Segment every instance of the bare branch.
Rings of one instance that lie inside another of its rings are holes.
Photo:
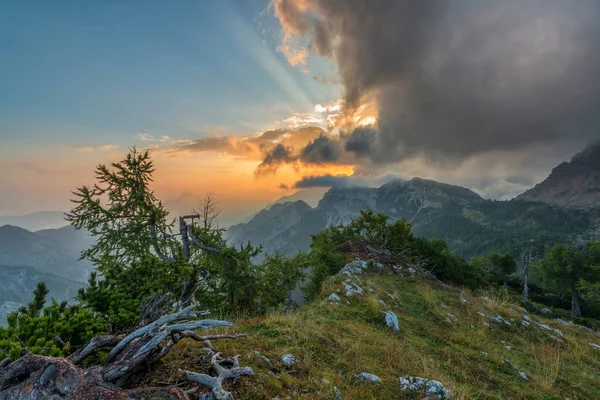
[[[222,353],[215,353],[211,359],[211,364],[218,375],[216,378],[205,374],[201,374],[189,371],[179,370],[184,373],[185,373],[186,379],[209,387],[214,395],[215,400],[229,400],[233,399],[233,394],[223,389],[223,382],[227,379],[236,379],[242,376],[254,376],[254,371],[249,367],[239,367],[239,363],[237,357],[230,359],[220,359]],[[226,368],[223,364],[227,363],[232,364],[232,368]]]

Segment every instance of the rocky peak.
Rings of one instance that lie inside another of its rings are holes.
[[[564,162],[554,168],[548,178],[531,189],[518,196],[517,199],[529,201],[536,201],[570,208],[589,209],[600,207],[600,142],[589,146],[580,153],[574,156],[570,162]]]

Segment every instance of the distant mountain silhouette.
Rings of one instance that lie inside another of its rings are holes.
[[[64,277],[71,280],[85,282],[93,266],[88,261],[79,261],[80,252],[92,243],[91,237],[84,230],[76,230],[72,227],[68,226],[58,229],[50,229],[32,232],[22,228],[10,225],[0,226],[0,265],[21,265],[31,267],[42,273],[47,273]]]
[[[43,229],[55,229],[70,225],[64,220],[64,216],[63,212],[57,211],[41,211],[19,216],[0,216],[0,226],[9,225],[17,226],[33,232]]]

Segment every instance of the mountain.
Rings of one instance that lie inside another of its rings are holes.
[[[271,208],[274,204],[283,204],[289,202],[294,202],[300,200],[304,202],[312,207],[316,207],[318,203],[323,197],[323,196],[327,190],[326,188],[311,188],[299,190],[291,195],[283,196],[274,202],[264,207],[263,210]],[[253,219],[256,215],[262,211],[262,209],[251,214],[242,220],[237,220],[241,223],[247,223]]]
[[[76,231],[71,225],[59,229],[45,230],[34,232],[15,226],[5,225],[0,228],[0,265],[22,265],[31,267],[42,273],[47,273],[82,282],[86,281],[92,266],[88,261],[79,261],[80,251],[86,247],[91,240],[85,231]]]
[[[12,266],[0,265],[0,326],[5,325],[7,315],[21,306],[31,301],[33,297],[33,292],[38,282],[45,282],[49,290],[48,301],[53,297],[59,301],[71,300],[75,297],[79,288],[84,286],[83,282],[78,282],[62,277],[47,273],[43,273],[33,268],[25,266]]]
[[[57,229],[46,229],[32,232],[17,226],[7,225],[0,227],[0,325],[4,324],[7,314],[30,301],[37,282],[43,281],[47,284],[49,291],[48,299],[53,297],[59,300],[71,300],[76,294],[78,289],[84,285],[93,267],[88,261],[79,261],[80,252],[92,244],[93,240],[87,232],[67,226]]]
[[[57,211],[42,211],[20,216],[0,216],[0,226],[9,225],[17,226],[30,231],[37,231],[43,229],[55,229],[69,225],[64,219],[64,213]]]
[[[495,250],[518,253],[524,244],[543,250],[545,244],[568,240],[591,234],[596,230],[598,214],[577,209],[564,208],[549,204],[521,200],[501,201],[487,200],[466,188],[413,177],[411,181],[394,181],[377,188],[358,187],[329,189],[315,209],[302,208],[302,212],[294,211],[294,203],[287,203],[276,209],[277,220],[286,223],[272,223],[272,214],[264,210],[247,223],[234,226],[228,233],[228,237],[238,242],[248,240],[255,244],[262,244],[266,253],[277,251],[292,253],[299,250],[307,250],[311,240],[311,235],[333,225],[349,223],[351,219],[359,215],[360,210],[370,209],[387,215],[393,220],[404,218],[412,224],[414,234],[426,237],[437,237],[445,240],[451,249],[463,257],[467,257]]]
[[[314,209],[303,201],[299,200],[294,202],[276,203],[258,213],[246,224],[238,224],[229,228],[226,233],[226,237],[230,243],[237,244],[249,241],[254,244],[263,243],[272,243],[276,241],[275,235],[290,228],[299,222],[305,214]]]
[[[571,161],[562,163],[553,169],[549,177],[531,189],[518,196],[518,200],[537,201],[560,206],[588,210],[586,209],[600,208],[600,142],[588,147],[582,152],[573,157]]]

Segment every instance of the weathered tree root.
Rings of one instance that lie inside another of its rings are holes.
[[[204,316],[209,312],[195,314],[191,306],[176,313],[165,316],[154,322],[137,330],[126,336],[110,335],[96,337],[86,346],[66,358],[55,358],[29,354],[9,364],[4,361],[0,367],[0,400],[19,399],[26,400],[49,399],[53,400],[78,399],[140,399],[160,395],[170,399],[190,399],[182,389],[175,387],[123,389],[124,384],[137,372],[149,366],[164,357],[177,342],[185,337],[200,341],[219,339],[235,339],[246,335],[219,335],[199,336],[193,331],[200,328],[208,329],[217,326],[231,326],[231,322],[207,319],[198,321],[197,315]],[[206,384],[212,389],[216,399],[233,399],[231,393],[224,391],[222,387],[223,380],[244,375],[253,375],[252,368],[240,368],[237,358],[218,360],[218,354],[213,357],[212,366],[218,374],[217,378],[186,371],[186,377],[191,381]],[[82,369],[77,366],[85,359],[99,350],[107,347],[113,347],[105,364]],[[232,363],[233,367],[229,370],[222,365]]]
[[[237,379],[243,376],[254,376],[254,371],[249,367],[239,367],[238,355],[231,359],[221,359],[221,353],[215,353],[211,359],[211,364],[217,375],[217,377],[213,377],[208,375],[189,371],[180,371],[186,374],[186,379],[210,387],[215,400],[229,400],[233,399],[233,394],[224,390],[222,386],[223,382],[227,379]],[[233,365],[228,369],[227,364]]]

